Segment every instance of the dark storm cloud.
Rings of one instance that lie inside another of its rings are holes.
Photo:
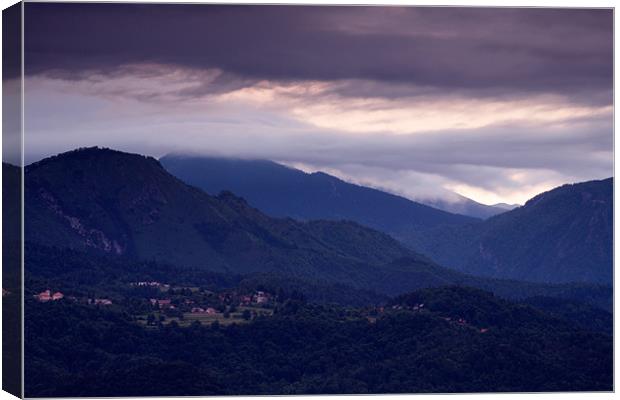
[[[287,81],[357,79],[378,82],[377,89],[342,87],[344,93],[386,97],[398,96],[398,91],[382,89],[381,84],[396,86],[402,83],[439,90],[459,90],[475,96],[527,93],[547,93],[570,94],[576,101],[600,104],[611,103],[612,69],[612,11],[579,9],[511,9],[380,7],[246,6],[113,4],[61,4],[27,3],[26,8],[26,74],[53,74],[76,80],[94,70],[105,74],[122,65],[137,63],[159,63],[199,69],[216,68],[223,70],[232,83],[220,82],[222,88],[259,79]]]
[[[415,197],[422,193],[439,195],[449,189],[488,202],[517,202],[562,183],[611,176],[613,161],[612,93],[613,63],[613,15],[611,10],[573,9],[269,6],[26,3],[26,116],[30,145],[25,158],[31,160],[76,147],[97,145],[159,156],[169,152],[193,152],[234,157],[265,158],[327,171]]]

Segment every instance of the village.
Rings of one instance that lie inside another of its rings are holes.
[[[229,325],[235,323],[247,323],[259,317],[269,317],[275,313],[278,305],[287,299],[282,293],[276,295],[265,290],[231,289],[215,292],[205,288],[188,286],[177,286],[155,281],[138,281],[126,284],[121,296],[117,295],[108,297],[66,295],[59,290],[47,289],[35,295],[35,299],[42,303],[62,301],[68,301],[96,307],[118,307],[132,315],[136,323],[147,328],[155,327],[174,323],[180,326],[187,326],[198,323],[208,325],[215,323],[219,325]],[[402,311],[425,314],[432,312],[422,302],[410,305],[397,304],[390,306],[372,306],[359,309],[346,318],[364,318],[372,324],[385,315]],[[488,332],[489,328],[475,326],[462,317],[433,314],[455,327],[461,327],[475,330],[482,334]]]
[[[150,327],[175,323],[181,326],[188,326],[193,323],[208,324],[215,323],[225,325],[236,323],[245,323],[253,320],[260,316],[268,316],[273,315],[276,302],[276,295],[263,290],[254,290],[250,291],[230,290],[216,292],[197,287],[175,286],[155,281],[130,282],[124,296],[92,297],[66,294],[59,290],[47,289],[33,296],[35,300],[42,303],[68,301],[85,305],[109,307],[121,307],[134,316],[136,323],[146,327]]]
[[[64,299],[76,302],[80,301],[85,302],[88,304],[101,305],[111,305],[112,303],[111,299],[91,298],[79,299],[78,297],[72,296],[65,296],[62,292],[58,291],[53,292],[49,289],[34,295],[34,298],[40,302],[46,302],[63,300]]]
[[[231,290],[216,292],[196,287],[174,287],[156,282],[148,282],[149,287],[158,287],[162,295],[149,298],[149,303],[152,307],[151,312],[138,316],[137,322],[147,326],[175,323],[181,326],[187,326],[193,323],[208,324],[216,323],[223,325],[228,325],[234,323],[246,323],[260,316],[269,316],[273,315],[276,300],[274,295],[265,291],[259,290],[244,292],[237,290]],[[135,285],[145,285],[145,282],[139,282]]]

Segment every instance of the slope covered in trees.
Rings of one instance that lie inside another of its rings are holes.
[[[249,203],[270,215],[278,217],[289,217],[301,220],[325,219],[330,220],[351,220],[372,228],[388,233],[398,239],[412,233],[442,225],[458,225],[474,222],[478,219],[447,212],[398,196],[375,189],[349,183],[323,172],[308,173],[266,160],[249,160],[167,155],[160,160],[163,166],[171,173],[189,184],[196,186],[211,194],[217,194],[223,190],[229,190],[247,199]]]
[[[423,236],[411,237],[414,247],[443,265],[473,274],[502,278],[547,282],[592,282],[611,284],[613,271],[613,178],[562,186],[534,197],[523,206],[491,218],[480,224],[439,228]]]
[[[479,290],[449,287],[423,291],[396,299],[387,308],[370,310],[313,305],[297,300],[287,300],[273,316],[259,318],[248,324],[181,327],[173,323],[147,329],[133,324],[124,313],[63,302],[39,303],[28,300],[26,327],[26,395],[30,397],[166,395],[381,393],[560,391],[612,391],[612,341],[610,336],[578,329],[568,322],[527,306],[506,302]]]

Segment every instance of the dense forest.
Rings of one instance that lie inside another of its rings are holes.
[[[609,335],[575,328],[567,321],[550,316],[529,306],[509,303],[477,289],[448,287],[417,292],[394,300],[384,307],[369,312],[343,307],[315,305],[296,299],[286,299],[272,316],[256,318],[252,323],[223,325],[215,322],[207,326],[196,321],[185,328],[174,322],[146,328],[136,325],[126,313],[102,307],[90,307],[62,301],[45,303],[27,299],[26,342],[26,396],[108,396],[163,395],[343,393],[385,393],[612,390],[612,341]]]
[[[559,297],[535,296],[513,302],[484,290],[457,286],[446,286],[419,290],[393,298],[341,285],[307,281],[271,274],[231,275],[119,258],[101,257],[65,249],[55,249],[30,244],[26,251],[29,268],[26,278],[26,395],[31,397],[88,396],[344,393],[385,393],[601,390],[612,389],[612,313],[580,301]],[[266,304],[237,304],[244,294],[263,293],[274,295]],[[47,289],[65,294],[59,301],[38,301],[39,293]],[[168,298],[176,308],[163,309],[148,300]],[[194,313],[195,306],[213,307],[215,314]],[[84,299],[109,298],[110,304],[94,304]],[[136,282],[157,282],[157,286],[135,287]]]
[[[28,242],[26,248],[27,282],[26,286],[27,294],[32,294],[51,285],[79,291],[101,291],[124,294],[123,286],[128,282],[140,280],[164,281],[182,286],[199,286],[216,290],[229,288],[240,285],[249,288],[265,287],[273,291],[279,288],[302,293],[309,301],[322,304],[335,304],[349,306],[374,305],[385,301],[390,297],[380,292],[357,287],[353,281],[349,284],[335,282],[325,279],[302,277],[274,271],[247,274],[214,272],[198,267],[184,267],[153,261],[142,261],[129,257],[114,257],[67,249],[44,246]],[[537,297],[558,299],[561,303],[568,301],[587,307],[611,311],[613,306],[613,292],[611,286],[578,283],[566,284],[546,284],[476,277],[443,268],[428,262],[421,263],[419,259],[404,258],[395,261],[379,272],[384,280],[375,284],[383,287],[390,280],[395,295],[411,290],[449,285],[458,285],[481,288],[507,299],[520,300]]]

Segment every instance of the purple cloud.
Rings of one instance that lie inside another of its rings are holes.
[[[611,103],[613,18],[611,9],[372,7],[261,6],[101,4],[28,3],[26,7],[26,57],[28,74],[55,73],[66,77],[79,76],[79,71],[96,69],[106,72],[124,64],[150,62],[171,64],[193,68],[217,68],[242,79],[299,80],[325,80],[360,79],[391,83],[406,83],[448,90],[469,90],[471,95],[531,92],[569,93],[585,102]]]

